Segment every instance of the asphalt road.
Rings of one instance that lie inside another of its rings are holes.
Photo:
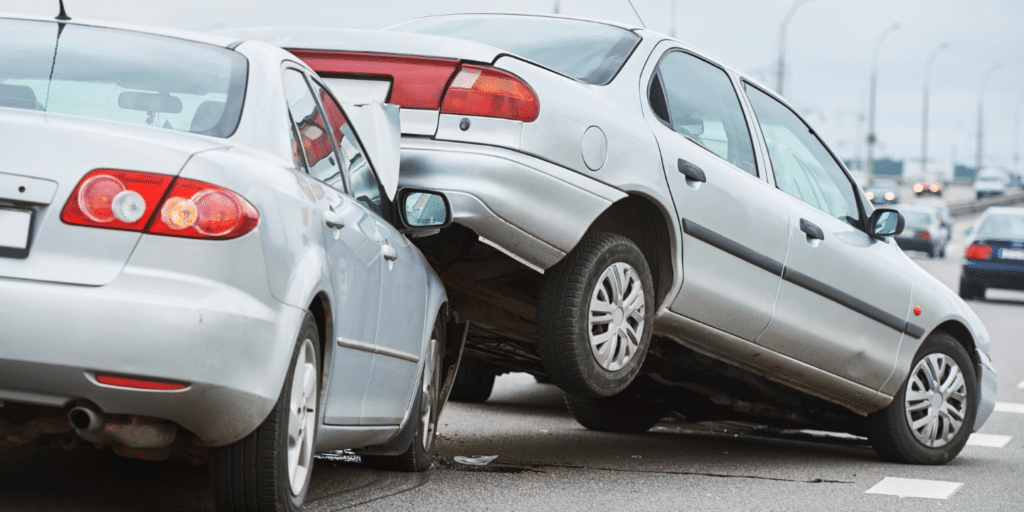
[[[350,457],[325,455],[317,461],[306,510],[677,510],[822,511],[934,510],[1013,511],[1024,510],[1024,491],[1020,490],[1024,465],[1024,414],[996,411],[980,433],[996,437],[975,436],[974,442],[1004,446],[968,445],[958,458],[944,466],[909,466],[882,462],[863,439],[808,432],[767,431],[737,424],[693,424],[666,420],[645,435],[620,435],[588,431],[575,422],[564,407],[560,391],[521,373],[499,377],[492,398],[483,405],[449,404],[441,419],[438,456],[434,469],[418,475],[366,470]],[[0,441],[0,511],[132,511],[211,510],[208,469],[180,461],[156,463],[126,459],[93,448],[66,453],[45,447],[14,449]],[[999,374],[999,402],[1024,405],[1024,346],[1020,343],[1024,324],[1024,293],[990,291],[986,301],[970,302],[991,333],[993,359]],[[959,219],[946,259],[931,260],[920,254],[911,258],[952,288],[958,283],[963,228],[971,219]],[[939,482],[935,483],[900,482],[895,492],[914,496],[925,490],[950,493],[945,499],[866,493],[888,477]],[[469,466],[454,461],[455,456],[498,456],[486,466]]]

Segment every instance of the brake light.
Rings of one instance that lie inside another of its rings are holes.
[[[157,390],[168,391],[186,389],[187,385],[183,384],[159,381],[154,381],[128,378],[109,375],[96,375],[97,381],[103,384],[114,386],[138,389]]]
[[[927,240],[930,239],[930,233],[926,230],[924,230],[919,233],[920,238]]]
[[[97,169],[87,174],[73,192],[63,209],[61,219],[68,224],[143,232],[161,235],[211,239],[230,239],[246,234],[256,226],[260,215],[252,204],[234,192],[218,186],[194,180],[144,172],[104,169]]]
[[[440,113],[448,114],[469,115],[501,118],[529,122],[536,120],[539,115],[539,100],[535,92],[526,82],[512,74],[497,69],[468,65],[464,65],[460,69],[445,94]]]
[[[915,193],[919,193],[923,192],[924,188],[924,184],[918,183],[913,186],[913,189]]]
[[[982,244],[975,242],[968,246],[965,252],[965,258],[973,260],[988,260],[992,258],[992,247],[986,244]]]

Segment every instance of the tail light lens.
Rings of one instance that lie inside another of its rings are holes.
[[[460,69],[445,94],[440,113],[492,117],[529,122],[536,120],[539,115],[539,100],[534,90],[523,80],[509,73],[497,69],[468,65],[464,65]]]
[[[919,193],[923,192],[924,188],[924,184],[918,183],[913,186],[913,188],[914,192]]]
[[[975,242],[968,246],[965,252],[965,258],[973,260],[990,260],[992,257],[992,247],[986,244],[982,244]]]
[[[927,240],[931,238],[930,232],[926,230],[919,232],[920,239],[921,238]]]
[[[259,216],[252,204],[234,192],[218,186],[194,180],[144,172],[104,169],[97,169],[87,174],[78,185],[63,208],[61,219],[67,224],[143,232],[162,235],[211,239],[230,239],[246,234],[256,226]]]

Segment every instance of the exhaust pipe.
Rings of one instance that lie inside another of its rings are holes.
[[[104,416],[101,412],[91,407],[78,406],[71,409],[68,415],[68,421],[75,430],[79,432],[91,432],[100,430],[104,424]]]

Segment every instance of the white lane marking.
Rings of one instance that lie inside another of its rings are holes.
[[[1017,388],[1022,389],[1024,389],[1024,380],[1017,385]]]
[[[1012,436],[974,433],[970,435],[966,445],[1000,448],[1004,447],[1012,438]]]
[[[947,499],[961,487],[963,483],[886,477],[880,482],[864,493],[890,495],[902,497],[911,497],[941,499]]]
[[[996,402],[994,411],[999,412],[1009,412],[1013,413],[1024,414],[1024,404],[1014,403],[1000,402]]]

